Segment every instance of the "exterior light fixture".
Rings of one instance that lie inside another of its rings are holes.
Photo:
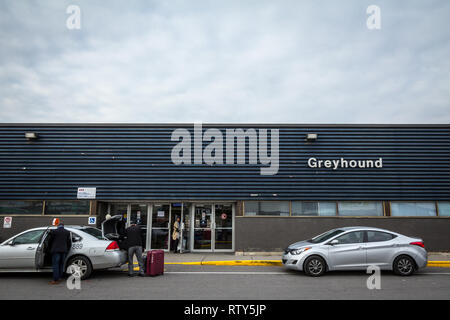
[[[306,139],[304,139],[308,142],[313,142],[317,140],[318,136],[317,134],[313,133],[309,133],[306,135]]]
[[[28,140],[36,140],[38,138],[38,134],[34,132],[26,132],[25,134],[25,138]]]

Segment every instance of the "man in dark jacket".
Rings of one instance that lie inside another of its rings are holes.
[[[144,265],[142,255],[142,251],[143,243],[141,231],[139,226],[132,222],[130,227],[126,228],[126,240],[128,248],[128,276],[132,277],[135,275],[133,270],[134,266],[133,264],[134,258],[135,254],[139,265],[139,276],[144,276]]]
[[[64,264],[67,254],[71,248],[71,233],[65,229],[63,224],[61,222],[55,230],[51,230],[49,235],[50,237],[49,244],[50,252],[52,256],[53,277],[53,281],[50,282],[50,284],[58,284],[62,278],[64,273]]]

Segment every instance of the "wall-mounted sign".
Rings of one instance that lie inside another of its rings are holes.
[[[307,162],[308,167],[313,168],[328,168],[334,170],[341,168],[359,168],[363,169],[368,168],[383,168],[383,159],[381,158],[374,160],[362,160],[346,159],[342,158],[338,159],[330,159],[320,160],[316,158],[309,158]]]
[[[12,224],[12,217],[4,217],[4,221],[3,228],[11,228]]]
[[[165,211],[158,211],[157,213],[157,217],[164,217],[165,215]]]
[[[77,198],[80,199],[95,199],[96,197],[96,188],[94,187],[89,187],[87,188],[83,187],[79,187],[77,193]]]
[[[89,217],[89,222],[88,220],[89,225],[96,225],[96,217]]]

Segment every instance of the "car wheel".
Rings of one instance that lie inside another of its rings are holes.
[[[72,258],[71,258],[67,264],[67,266],[66,270],[68,270],[71,266],[75,267],[75,268],[71,270],[76,270],[77,276],[80,276],[81,280],[85,280],[85,279],[89,278],[93,271],[92,266],[88,258],[87,258],[83,256],[76,256]]]
[[[408,276],[413,274],[415,270],[415,263],[413,259],[411,257],[407,256],[400,256],[395,259],[393,267],[394,273],[403,276]]]
[[[323,258],[322,258],[318,256],[314,256],[307,258],[307,259],[304,264],[304,273],[308,275],[314,277],[322,276],[326,271],[326,264]]]

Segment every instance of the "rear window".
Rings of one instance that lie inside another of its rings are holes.
[[[374,231],[367,231],[367,241],[370,242],[377,242],[388,241],[393,239],[397,236],[386,232]]]
[[[104,238],[102,234],[102,231],[96,228],[91,227],[87,227],[87,228],[80,229],[84,232],[100,240],[103,240]]]

